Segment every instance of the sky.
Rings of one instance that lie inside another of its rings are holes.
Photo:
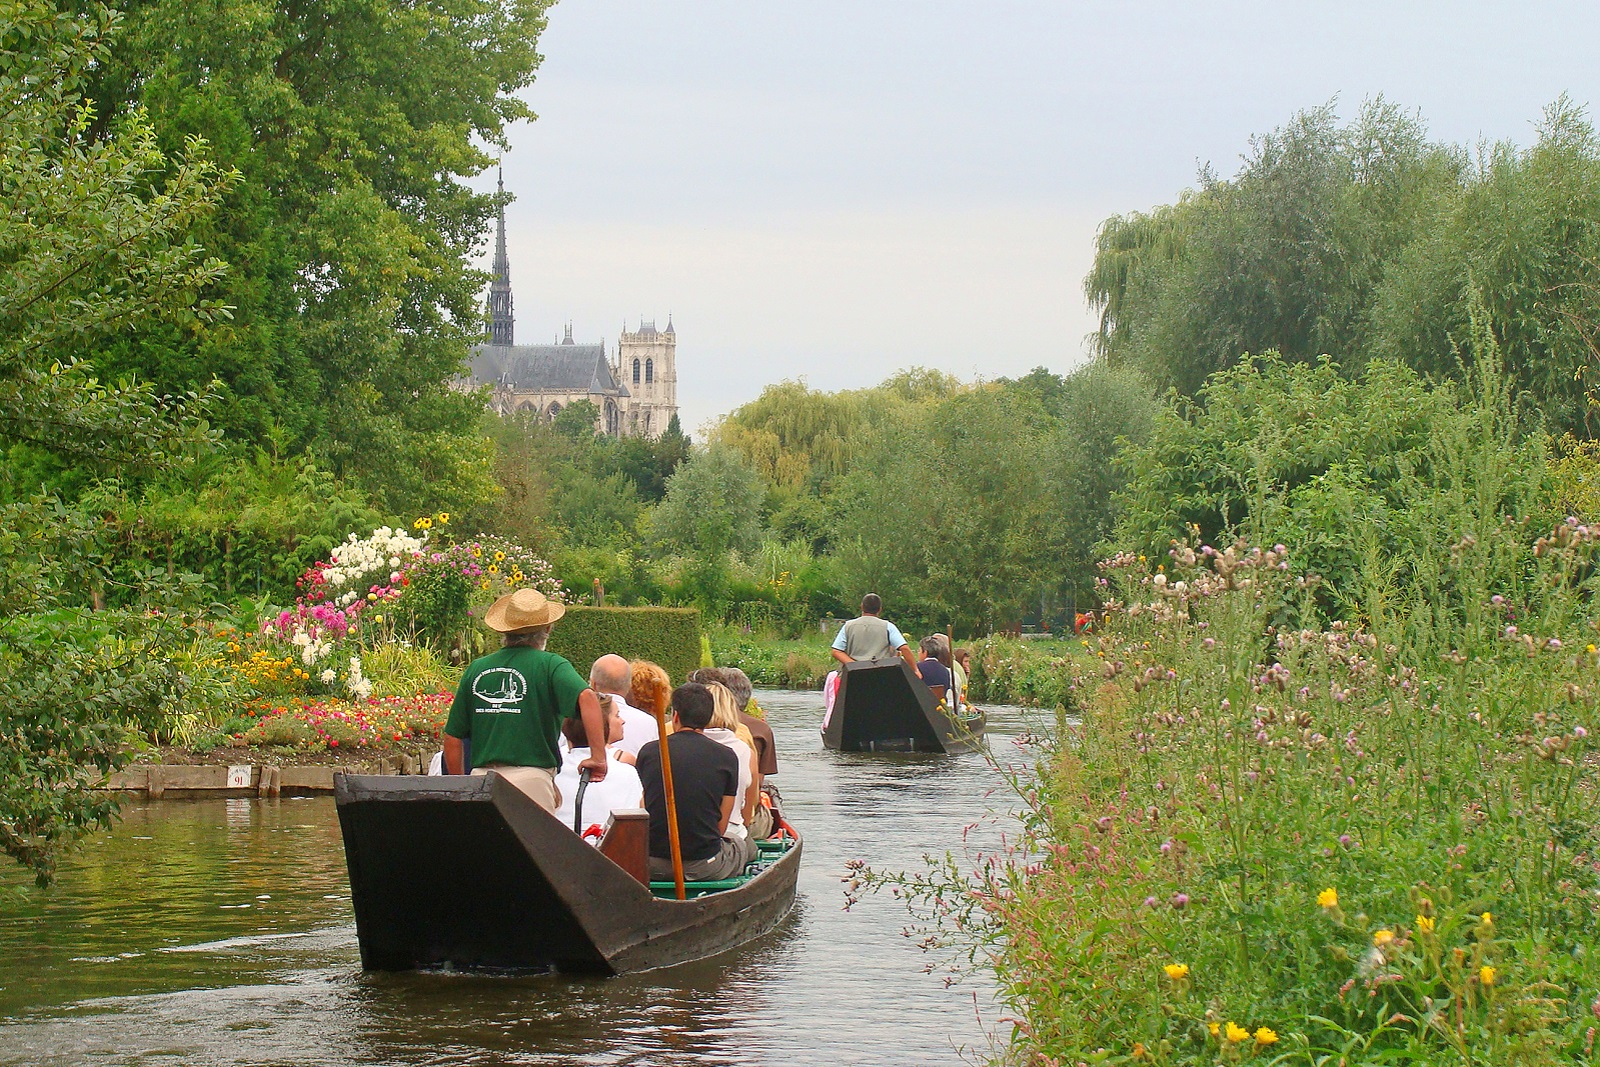
[[[1331,102],[1345,119],[1376,95],[1419,114],[1437,140],[1531,142],[1542,110],[1564,92],[1585,107],[1600,98],[1600,66],[1592,59],[1600,6],[1591,3],[1229,2],[1196,3],[895,0],[566,0],[550,10],[538,79],[524,93],[539,119],[511,127],[504,161],[509,249],[518,343],[553,341],[568,321],[579,341],[607,341],[644,320],[676,325],[681,422],[692,433],[786,378],[831,391],[873,385],[906,366],[935,367],[966,379],[1014,376],[1041,365],[1061,374],[1081,364],[1096,319],[1080,293],[1099,223],[1110,215],[1172,202],[1206,163],[1225,176],[1235,172],[1252,136],[1283,126],[1297,111]]]

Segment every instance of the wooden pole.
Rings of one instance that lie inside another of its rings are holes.
[[[657,711],[655,717],[657,721],[666,809],[670,853],[673,869],[677,900],[686,900],[686,891],[676,809],[674,785],[671,769],[667,727],[663,712]]]

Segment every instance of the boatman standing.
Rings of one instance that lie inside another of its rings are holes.
[[[474,775],[494,770],[549,812],[560,805],[554,779],[562,761],[556,743],[562,720],[581,717],[592,753],[578,765],[590,770],[592,782],[602,781],[607,774],[606,727],[596,694],[566,659],[544,650],[552,626],[564,615],[565,607],[532,589],[520,589],[497,600],[485,613],[484,624],[502,634],[503,648],[471,662],[463,674],[445,728],[443,740],[445,770],[453,774],[466,773],[462,740],[470,739]]]
[[[916,662],[904,637],[894,624],[880,617],[882,606],[881,598],[876,593],[868,593],[862,598],[860,616],[844,624],[832,645],[832,655],[841,665],[854,662],[891,659],[897,655],[921,678]]]

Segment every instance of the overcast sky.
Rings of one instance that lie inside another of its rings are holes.
[[[1296,111],[1335,99],[1345,118],[1375,94],[1419,112],[1438,139],[1530,141],[1541,110],[1564,91],[1586,107],[1600,95],[1595,3],[1215,2],[1207,3],[826,0],[567,0],[551,10],[538,80],[527,94],[540,119],[512,128],[505,169],[517,341],[548,341],[570,320],[578,340],[614,342],[622,324],[673,316],[679,335],[679,405],[691,433],[786,377],[828,390],[870,385],[909,365],[933,366],[964,377],[1016,375],[1041,364],[1061,373],[1080,363],[1093,318],[1080,293],[1098,223],[1107,215],[1172,201],[1205,162],[1230,175],[1253,134],[1279,127]]]

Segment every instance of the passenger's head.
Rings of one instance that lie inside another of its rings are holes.
[[[722,668],[723,678],[723,684],[732,692],[740,713],[747,710],[753,694],[753,686],[748,676],[740,669],[735,667]]]
[[[600,693],[627,694],[630,688],[632,671],[627,660],[616,654],[606,654],[597,659],[592,666],[590,676],[591,686]]]
[[[696,682],[703,685],[725,684],[725,672],[722,668],[712,667],[696,668],[688,674],[686,681]]]
[[[878,615],[882,609],[882,601],[879,595],[875,593],[867,593],[863,598],[861,602],[861,610],[863,615]]]
[[[710,726],[734,731],[740,725],[738,705],[732,691],[727,687],[719,683],[711,683],[706,686],[713,698],[713,713]]]
[[[666,716],[670,705],[672,688],[669,675],[663,668],[651,661],[635,660],[630,663],[631,680],[627,693],[627,700],[630,705],[653,715]]]
[[[919,647],[924,657],[935,660],[946,666],[950,666],[950,646],[948,638],[942,634],[937,633],[928,635],[921,640]]]
[[[715,708],[714,698],[709,688],[699,683],[688,682],[671,691],[671,705],[679,727],[692,730],[703,730],[711,724]]]
[[[516,647],[529,647],[541,650],[545,649],[551,630],[551,625],[545,625],[502,634],[503,647],[509,648]]]
[[[615,744],[623,739],[624,727],[619,704],[608,694],[601,693],[598,698],[607,732],[606,744]],[[571,749],[590,748],[590,742],[585,725],[580,717],[573,717],[562,720],[561,731]]]
[[[965,647],[955,648],[952,654],[953,659],[961,665],[964,671],[970,672],[970,650]]]

